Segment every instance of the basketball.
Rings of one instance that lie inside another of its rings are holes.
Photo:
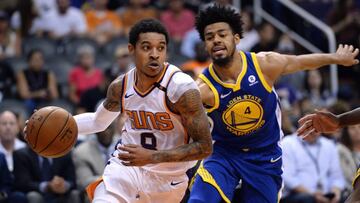
[[[26,131],[26,135],[25,139],[28,143],[31,149],[40,155],[45,157],[54,158],[63,156],[69,152],[73,147],[77,140],[77,136],[78,132],[77,125],[72,115],[64,109],[59,107],[53,106],[49,106],[40,109],[32,114],[28,121]]]

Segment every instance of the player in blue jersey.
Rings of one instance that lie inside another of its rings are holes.
[[[274,203],[279,201],[282,182],[281,176],[282,172],[282,152],[278,143],[282,135],[279,100],[273,88],[275,81],[282,75],[293,73],[298,71],[315,69],[332,63],[351,66],[360,62],[355,59],[359,51],[352,46],[340,45],[336,53],[328,54],[313,54],[296,56],[292,55],[284,55],[272,52],[249,53],[236,50],[236,44],[240,42],[242,31],[242,22],[239,14],[229,7],[214,5],[200,11],[196,19],[196,26],[201,38],[205,43],[213,62],[199,77],[198,81],[203,102],[208,111],[208,115],[213,124],[212,135],[214,142],[212,155],[203,161],[197,172],[192,187],[188,203],[207,202],[205,203],[231,202],[236,187],[240,187],[239,198],[235,202],[248,203]]]

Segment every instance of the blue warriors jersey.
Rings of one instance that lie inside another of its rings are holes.
[[[208,115],[213,122],[212,138],[217,142],[225,144],[230,147],[233,146],[237,148],[250,149],[266,147],[278,143],[282,135],[281,126],[281,113],[278,98],[274,90],[266,82],[258,64],[255,53],[240,52],[243,63],[242,69],[237,79],[236,84],[223,83],[216,74],[215,70],[211,65],[199,76],[211,89],[215,96],[215,106],[208,108]]]

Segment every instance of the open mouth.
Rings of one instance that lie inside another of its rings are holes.
[[[152,62],[148,64],[148,67],[152,69],[156,69],[160,68],[160,64],[157,62]]]

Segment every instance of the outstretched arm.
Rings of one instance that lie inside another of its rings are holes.
[[[297,131],[299,136],[305,137],[310,136],[314,136],[320,133],[329,133],[334,132],[339,129],[351,125],[360,124],[360,108],[358,108],[353,110],[339,115],[335,115],[329,112],[323,111],[315,111],[315,113],[311,114],[305,116],[299,120],[300,127]]]
[[[203,159],[211,154],[212,150],[212,142],[210,134],[209,125],[208,121],[201,102],[199,90],[195,89],[189,89],[179,99],[177,102],[170,107],[172,110],[176,110],[181,116],[183,125],[186,129],[189,136],[193,139],[192,143],[182,145],[173,149],[165,150],[149,150],[137,145],[127,145],[119,147],[120,150],[126,151],[125,153],[121,153],[117,156],[122,160],[124,165],[129,166],[142,166],[147,164],[151,164],[165,162],[177,162]]]
[[[122,75],[111,83],[108,89],[106,98],[102,104],[100,104],[96,111],[97,112],[79,114],[74,117],[78,127],[79,134],[92,134],[98,132],[104,131],[118,116],[120,114],[121,108],[122,83],[124,76]]]
[[[269,85],[273,85],[276,80],[282,75],[289,74],[304,70],[310,70],[319,68],[326,65],[333,64],[337,64],[345,66],[351,66],[359,63],[359,60],[356,58],[359,52],[358,48],[354,49],[353,45],[342,45],[340,44],[336,52],[337,53],[319,54],[293,55],[285,55],[273,52],[261,52],[257,54],[258,61],[261,69],[264,74],[267,81]]]

